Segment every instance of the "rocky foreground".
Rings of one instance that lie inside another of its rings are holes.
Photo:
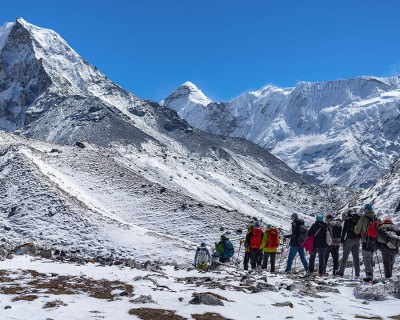
[[[47,251],[47,258],[43,258],[45,251],[26,244],[9,253],[0,263],[0,319],[107,319],[272,319],[301,319],[306,315],[308,319],[400,319],[400,276],[387,280],[381,279],[377,265],[377,280],[371,285],[350,278],[350,272],[346,278],[320,277],[303,279],[301,273],[286,275],[278,273],[274,274],[264,271],[253,271],[247,272],[234,265],[222,265],[216,270],[208,272],[199,272],[189,265],[174,263],[164,264],[160,262],[149,261],[142,263],[131,260],[121,260],[105,257],[89,260],[76,254]]]

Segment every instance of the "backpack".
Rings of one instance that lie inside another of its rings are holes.
[[[268,230],[268,241],[266,245],[267,248],[275,249],[278,248],[279,244],[279,236],[278,231],[276,228],[272,228]]]
[[[330,223],[330,231],[333,245],[337,245],[340,244],[342,231],[342,225],[341,221],[337,220],[335,220]]]
[[[378,229],[380,225],[380,222],[375,218],[369,218],[368,217],[369,221],[367,229],[366,236],[370,240],[376,241],[378,236]]]
[[[232,242],[229,240],[225,240],[224,243],[224,247],[223,258],[230,259],[234,254],[234,250]]]
[[[305,241],[307,237],[307,233],[309,228],[308,227],[307,228],[304,224],[299,227],[299,239],[298,239],[300,244],[304,242]]]
[[[260,228],[254,228],[252,232],[252,234],[250,242],[250,247],[254,249],[259,249],[262,243],[263,232],[262,231]]]
[[[200,247],[197,256],[197,264],[207,264],[208,262],[208,260],[207,249],[203,247]]]

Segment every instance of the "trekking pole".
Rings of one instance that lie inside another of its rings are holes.
[[[377,250],[375,250],[376,258],[378,262],[378,265],[381,278],[382,280],[382,272],[380,266],[379,258],[377,252]]]

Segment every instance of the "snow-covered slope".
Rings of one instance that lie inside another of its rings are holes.
[[[214,103],[208,104],[192,99],[190,95],[180,95],[178,100],[174,100],[175,92],[164,100],[164,105],[173,108],[195,127],[218,134],[245,138],[256,143],[270,151],[297,172],[301,173],[311,181],[333,184],[364,187],[370,185],[387,171],[400,154],[400,77],[383,78],[362,77],[354,79],[317,83],[301,82],[294,88],[281,88],[267,86],[258,91],[243,94],[227,103]]]
[[[19,243],[33,241],[41,244],[70,249],[78,247],[89,256],[105,255],[113,253],[117,256],[132,256],[136,259],[148,259],[154,256],[165,258],[161,251],[170,246],[178,248],[169,259],[184,261],[192,259],[184,253],[195,243],[202,241],[209,243],[217,241],[221,232],[228,232],[234,240],[243,236],[235,231],[244,228],[253,216],[281,227],[288,228],[288,215],[296,211],[308,220],[312,219],[308,214],[332,209],[343,200],[344,194],[335,188],[320,188],[270,179],[268,170],[248,156],[234,155],[227,161],[227,153],[220,157],[217,149],[214,156],[197,158],[186,153],[173,153],[156,145],[146,144],[140,151],[131,145],[119,145],[109,149],[87,144],[85,148],[75,146],[55,145],[0,132],[0,160],[1,222],[5,227],[7,238]]]
[[[396,223],[400,223],[400,196],[399,192],[400,188],[400,158],[392,166],[390,172],[378,180],[370,187],[364,190],[339,211],[343,212],[352,207],[361,207],[366,203],[371,203],[374,209],[382,218],[389,217]]]

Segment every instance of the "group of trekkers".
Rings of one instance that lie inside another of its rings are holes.
[[[245,270],[249,270],[249,263],[252,270],[267,269],[270,262],[270,272],[276,272],[276,255],[282,239],[283,245],[289,238],[289,249],[285,273],[291,273],[293,261],[298,253],[304,269],[306,277],[312,276],[315,270],[315,260],[318,254],[318,272],[320,276],[328,275],[327,268],[328,261],[331,255],[333,262],[332,276],[344,276],[350,252],[353,258],[352,267],[352,276],[360,278],[360,259],[359,254],[361,242],[362,256],[366,275],[363,281],[373,281],[374,252],[378,260],[377,249],[381,251],[385,278],[391,278],[396,255],[399,251],[400,241],[400,228],[394,225],[391,219],[387,218],[381,221],[374,212],[372,205],[368,203],[363,208],[361,214],[357,213],[354,209],[350,209],[339,219],[328,213],[326,217],[322,214],[315,214],[315,221],[309,228],[305,227],[305,222],[295,213],[291,215],[291,234],[281,235],[279,230],[269,223],[263,232],[260,222],[256,220],[249,224],[245,238],[241,240],[240,248],[243,244],[245,250],[243,264]],[[195,266],[200,269],[208,269],[213,260],[223,263],[230,261],[234,253],[233,245],[226,235],[222,235],[219,243],[216,243],[215,251],[211,256],[204,242],[196,251],[195,260]],[[340,247],[342,247],[342,258],[339,264],[339,255]],[[306,251],[309,251],[309,260],[306,259]],[[284,247],[281,251],[281,258],[283,253]]]

